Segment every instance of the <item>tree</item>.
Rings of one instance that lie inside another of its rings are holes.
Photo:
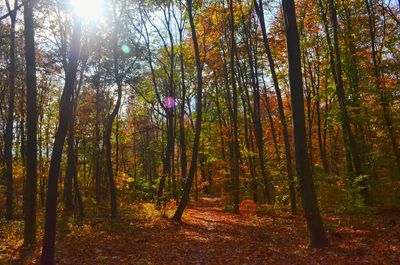
[[[26,172],[24,196],[24,225],[24,245],[34,244],[36,241],[36,219],[37,197],[37,118],[37,89],[36,70],[35,47],[35,34],[33,16],[33,1],[28,1],[24,7],[24,16],[25,28],[24,32],[25,38],[25,50],[26,72],[26,80],[27,92],[26,96],[27,108],[27,141],[26,164]]]
[[[232,88],[232,121],[233,129],[232,127],[233,139],[233,153],[232,185],[233,205],[235,213],[239,213],[240,193],[240,183],[239,181],[240,169],[239,165],[240,161],[240,151],[238,129],[238,97],[236,80],[235,75],[236,75],[235,68],[236,43],[235,36],[235,25],[234,21],[233,0],[228,0],[229,10],[229,19],[230,41],[230,80]],[[267,201],[271,201],[268,184],[267,182],[264,187],[268,194],[266,197]]]
[[[264,16],[264,12],[262,0],[255,0],[255,9],[258,17],[260,21],[260,25],[262,30],[263,41],[267,56],[273,82],[278,104],[279,113],[280,121],[282,126],[284,139],[285,149],[286,163],[286,167],[288,178],[289,188],[289,192],[291,204],[291,208],[292,214],[295,214],[297,210],[296,195],[293,178],[292,167],[291,150],[288,131],[287,127],[286,120],[282,98],[281,92],[275,68],[275,63],[271,51],[267,35]]]
[[[10,46],[9,59],[8,74],[9,72],[8,86],[9,90],[8,95],[8,108],[6,126],[6,131],[4,137],[4,153],[5,167],[6,189],[6,219],[13,219],[13,156],[12,152],[13,144],[14,113],[15,103],[15,90],[16,68],[16,60],[15,56],[16,50],[16,22],[18,1],[16,0],[14,2],[14,7],[12,10],[8,0],[6,0],[7,8],[10,14],[10,18],[11,22],[10,27]]]
[[[180,202],[176,211],[173,217],[173,220],[180,221],[182,217],[184,211],[189,200],[190,191],[194,177],[196,173],[198,154],[199,150],[201,129],[202,117],[202,99],[203,87],[202,70],[202,66],[200,58],[200,53],[197,38],[195,25],[193,15],[193,4],[192,0],[187,0],[186,2],[193,43],[195,56],[197,79],[197,92],[196,111],[197,115],[196,120],[195,134],[193,146],[193,150],[191,163],[188,176],[186,180],[182,196]]]
[[[388,96],[385,92],[381,85],[382,79],[382,72],[379,68],[377,56],[376,45],[376,28],[374,20],[375,15],[374,10],[373,2],[369,0],[365,0],[365,4],[367,9],[368,19],[369,31],[371,46],[371,54],[373,66],[374,77],[375,85],[379,93],[380,99],[380,103],[382,107],[384,120],[391,143],[393,152],[395,156],[395,160],[397,165],[398,170],[400,173],[400,151],[398,147],[398,143],[395,134],[395,130],[393,124],[393,120],[391,116],[390,109],[388,102]]]
[[[53,149],[51,157],[48,181],[46,203],[45,226],[41,259],[41,265],[50,265],[54,264],[56,227],[57,211],[58,181],[60,170],[60,166],[64,144],[68,129],[69,121],[73,109],[72,98],[75,86],[80,48],[81,30],[81,20],[77,17],[75,17],[75,23],[70,48],[68,64],[63,92],[60,100],[59,117],[58,126],[53,145]]]
[[[295,5],[293,0],[283,0],[282,3],[284,15],[285,29],[287,48],[289,71],[289,80],[291,95],[291,100],[293,120],[296,166],[297,174],[304,213],[306,219],[309,236],[310,247],[321,247],[329,245],[324,230],[322,220],[320,214],[314,185],[308,156],[305,125],[304,104],[301,64],[300,45],[296,19]]]
[[[362,164],[358,146],[350,125],[350,120],[346,105],[346,97],[343,83],[342,72],[342,66],[340,54],[338,35],[338,24],[336,10],[335,5],[333,0],[329,0],[329,6],[331,13],[332,24],[333,32],[333,43],[336,63],[333,69],[337,72],[333,72],[336,82],[336,91],[339,102],[342,119],[343,134],[348,142],[350,148],[353,165],[355,170],[356,176],[362,176],[363,174]],[[360,191],[366,201],[369,199],[368,190],[364,179],[359,183],[360,187]]]
[[[113,44],[112,48],[113,64],[113,68],[114,76],[117,87],[117,101],[112,111],[109,115],[107,121],[107,125],[104,136],[106,152],[106,165],[109,184],[110,193],[110,197],[111,217],[113,218],[117,217],[117,209],[116,192],[111,155],[111,135],[114,121],[119,111],[121,105],[122,93],[122,77],[120,72],[118,48],[118,40],[117,29],[119,24],[117,21],[116,7],[116,3],[114,3],[113,8],[114,25],[113,30]]]

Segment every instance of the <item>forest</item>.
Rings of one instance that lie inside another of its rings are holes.
[[[0,264],[166,264],[255,264],[400,264],[400,1],[393,0],[22,0],[0,0]]]

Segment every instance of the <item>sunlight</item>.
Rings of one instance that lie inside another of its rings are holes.
[[[103,7],[104,3],[103,0],[70,0],[73,9],[75,13],[81,17],[82,19],[93,21],[99,19],[103,14]]]

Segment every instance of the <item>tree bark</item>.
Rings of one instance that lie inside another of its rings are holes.
[[[111,138],[112,130],[114,121],[119,111],[121,103],[122,97],[122,77],[120,73],[119,66],[118,50],[117,31],[117,24],[118,23],[114,22],[113,37],[113,66],[114,76],[117,87],[117,101],[112,111],[108,117],[107,121],[107,125],[104,136],[105,145],[106,167],[109,187],[110,193],[110,208],[111,218],[116,218],[118,214],[117,211],[117,207],[116,190],[113,169],[111,151],[112,153]],[[116,19],[116,7],[114,2],[114,19]]]
[[[291,100],[293,119],[295,150],[296,164],[297,174],[302,201],[303,208],[309,234],[309,242],[311,247],[320,247],[328,245],[328,244],[319,210],[317,199],[312,176],[310,164],[307,152],[306,131],[305,126],[304,103],[301,64],[300,45],[296,19],[295,5],[293,0],[282,0],[284,17],[289,69],[289,79],[291,95]]]
[[[345,135],[347,135],[347,139],[350,145],[350,148],[352,160],[355,171],[357,177],[363,175],[363,172],[361,160],[357,143],[351,129],[350,124],[350,120],[347,109],[346,104],[346,99],[342,75],[342,69],[339,45],[338,34],[338,24],[336,10],[335,5],[333,0],[329,0],[329,6],[331,13],[332,24],[333,30],[333,42],[336,61],[335,70],[336,68],[336,92],[338,97],[342,119],[343,126]],[[368,188],[364,179],[359,182],[360,192],[366,202],[369,200]]]
[[[263,40],[272,77],[275,91],[277,99],[280,121],[282,126],[285,149],[286,165],[288,178],[289,190],[291,205],[292,213],[297,209],[296,196],[293,177],[293,170],[291,158],[291,148],[284,109],[281,92],[279,85],[278,80],[275,69],[275,65],[270,48],[266,30],[262,0],[255,1],[255,7],[260,23],[261,28],[262,30]]]
[[[181,46],[180,47],[180,63],[181,81],[181,85],[182,93],[180,109],[179,130],[179,140],[181,150],[180,154],[181,172],[181,180],[183,184],[187,174],[187,155],[185,137],[185,123],[184,125],[185,109],[186,88],[185,79],[185,74],[184,61],[183,48],[182,44],[183,42],[182,29],[180,29],[179,34],[179,38]]]
[[[239,213],[240,193],[240,185],[239,181],[240,169],[240,148],[239,143],[238,120],[238,97],[236,81],[235,74],[235,58],[236,50],[235,29],[233,7],[233,0],[228,0],[229,10],[229,18],[230,40],[230,69],[232,92],[232,106],[233,114],[232,118],[233,132],[233,172],[232,180],[233,210],[235,213]],[[268,187],[266,189],[267,193],[267,200],[271,201],[271,198]]]
[[[72,96],[72,100],[71,101],[73,106],[73,110],[71,114],[69,125],[67,141],[68,145],[67,152],[67,168],[64,183],[64,195],[65,211],[71,211],[74,209],[72,192],[73,182],[74,177],[77,175],[77,160],[75,148],[75,119],[77,111],[78,105],[78,100],[84,77],[84,73],[86,66],[86,62],[84,62],[81,69],[80,74],[79,81],[75,92]]]
[[[36,223],[37,193],[37,122],[38,118],[37,111],[37,89],[36,70],[35,47],[35,36],[33,16],[33,2],[28,1],[24,7],[24,20],[25,50],[26,72],[26,78],[27,92],[26,96],[27,104],[27,141],[26,164],[26,172],[24,196],[24,245],[30,245],[36,243]]]
[[[72,103],[71,101],[74,90],[80,50],[81,28],[81,22],[77,17],[76,19],[71,44],[69,58],[69,64],[62,96],[60,101],[59,122],[52,150],[48,180],[45,221],[45,227],[41,260],[41,265],[50,265],[54,264],[55,244],[56,229],[57,209],[58,181],[60,172],[60,166],[64,144],[72,111]]]
[[[16,63],[15,53],[16,51],[16,34],[15,34],[17,10],[18,1],[14,1],[14,10],[12,10],[8,0],[6,2],[6,3],[10,16],[11,23],[10,28],[10,46],[8,71],[9,75],[8,85],[9,89],[8,100],[8,109],[6,123],[6,127],[4,143],[5,174],[6,182],[6,219],[11,220],[13,217],[13,195],[14,191],[13,174],[13,156],[12,152],[13,144],[13,132],[14,120],[15,98]]]
[[[192,0],[186,0],[187,7],[194,49],[196,66],[197,82],[197,94],[196,113],[197,113],[195,129],[195,135],[193,147],[192,160],[190,165],[188,178],[186,180],[184,188],[182,197],[177,209],[173,217],[173,220],[180,221],[182,217],[185,208],[189,200],[190,191],[194,177],[195,177],[197,165],[198,154],[200,142],[201,127],[202,117],[202,97],[203,89],[202,68],[198,43],[197,38],[195,25],[193,15],[193,4]]]
[[[375,45],[375,32],[374,19],[373,2],[369,0],[365,0],[365,2],[367,9],[369,24],[369,29],[371,46],[372,58],[373,65],[374,71],[375,85],[379,93],[380,97],[380,102],[383,112],[385,123],[389,137],[391,142],[393,153],[394,153],[398,170],[400,173],[400,151],[398,147],[398,143],[395,134],[395,130],[390,112],[390,108],[388,102],[387,96],[381,84],[381,79],[382,77],[377,58],[377,53]]]
[[[100,92],[100,78],[98,74],[95,74],[94,78],[93,79],[93,84],[95,88],[95,103],[96,107],[95,120],[95,129],[94,136],[95,140],[94,155],[94,173],[95,191],[96,195],[95,196],[97,205],[98,204],[99,204],[101,200],[101,176],[100,163],[101,153],[100,142],[101,138],[100,133],[100,106],[101,102],[100,97],[101,97]]]
[[[74,168],[76,167],[74,151],[74,134],[73,115],[71,111],[72,116],[71,114],[70,122],[68,131],[67,142],[68,146],[67,147],[67,168],[66,173],[64,179],[64,198],[65,210],[68,211],[72,211],[73,209],[72,186],[72,181],[74,172]],[[73,98],[71,102],[74,102]]]

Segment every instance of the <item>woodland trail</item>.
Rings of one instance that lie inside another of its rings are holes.
[[[219,264],[239,265],[286,264],[400,264],[399,223],[395,224],[388,228],[384,220],[376,220],[375,225],[359,223],[357,227],[352,226],[359,218],[351,221],[337,216],[324,218],[331,246],[326,248],[316,250],[307,248],[307,233],[303,218],[299,216],[293,217],[289,215],[272,213],[262,217],[235,215],[224,211],[217,198],[203,198],[198,204],[190,206],[186,211],[182,223],[177,223],[166,218],[132,219],[132,212],[122,212],[119,220],[111,221],[107,218],[77,227],[70,227],[68,233],[57,242],[57,264],[112,264],[163,265],[194,264],[198,265]]]

